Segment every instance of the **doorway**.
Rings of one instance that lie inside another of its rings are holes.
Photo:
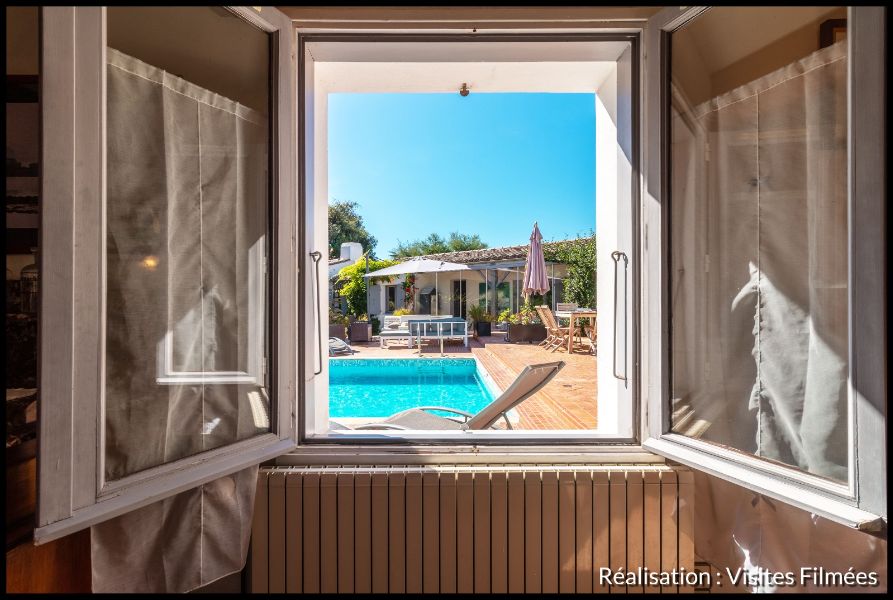
[[[463,318],[467,318],[466,293],[466,280],[457,280],[452,282],[451,308],[453,316],[457,316]]]

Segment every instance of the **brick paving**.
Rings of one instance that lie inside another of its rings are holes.
[[[501,389],[506,389],[526,365],[559,360],[564,360],[566,364],[556,377],[541,390],[517,407],[521,422],[515,429],[538,430],[577,429],[591,429],[597,426],[597,392],[596,357],[588,353],[588,348],[582,348],[569,355],[564,348],[551,352],[532,344],[522,343],[515,344],[504,342],[502,334],[469,340],[469,347],[465,349],[460,342],[445,344],[444,352],[445,357],[476,357]],[[356,351],[355,358],[407,358],[420,357],[416,349],[409,349],[403,342],[391,342],[388,348],[380,348],[378,342],[351,344]],[[439,346],[432,342],[423,348],[422,357],[440,357]]]

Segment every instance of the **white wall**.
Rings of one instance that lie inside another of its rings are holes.
[[[632,436],[631,386],[614,376],[614,344],[615,320],[618,334],[617,353],[627,353],[626,368],[630,380],[632,373],[632,323],[628,322],[629,344],[624,345],[623,334],[622,289],[618,291],[618,315],[614,311],[614,262],[610,254],[616,250],[624,251],[632,260],[633,253],[631,220],[632,216],[631,191],[632,173],[629,157],[631,133],[630,78],[631,53],[629,49],[621,55],[616,66],[596,90],[596,188],[597,322],[598,432]],[[629,302],[628,317],[633,317],[632,266],[630,262],[627,296]],[[623,356],[618,356],[617,369],[622,373],[624,366]],[[622,268],[619,272],[621,285],[623,273]]]

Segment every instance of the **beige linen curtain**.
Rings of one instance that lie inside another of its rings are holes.
[[[695,419],[679,430],[839,480],[847,479],[847,336],[847,76],[846,45],[843,41],[694,108],[675,114],[673,148],[673,252],[672,277],[674,397],[690,402]]]
[[[107,75],[107,353],[105,429],[105,477],[111,480],[270,431],[269,410],[262,367],[265,329],[264,259],[267,223],[267,120],[262,114],[109,47]],[[257,467],[196,488],[92,528],[94,591],[186,591],[242,568],[246,556]]]

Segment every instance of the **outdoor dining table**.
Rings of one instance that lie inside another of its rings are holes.
[[[571,320],[570,327],[575,328],[579,319],[586,319],[589,323],[580,326],[580,330],[581,334],[586,333],[587,329],[590,331],[596,331],[596,325],[597,311],[586,308],[582,308],[571,311],[556,311],[555,316],[561,318],[568,318]],[[574,335],[573,329],[568,337],[568,354],[572,351]],[[591,340],[593,336],[589,336]]]

